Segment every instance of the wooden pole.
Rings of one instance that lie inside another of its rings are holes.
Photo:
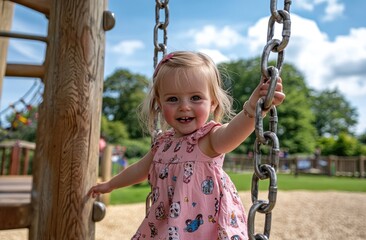
[[[32,201],[34,214],[29,233],[29,239],[34,240],[82,239],[91,240],[95,239],[95,225],[92,219],[93,200],[86,196],[87,191],[97,180],[98,149],[100,132],[101,109],[103,86],[104,52],[105,36],[102,19],[107,4],[103,1],[87,0],[83,1],[67,0],[58,1],[52,0],[50,4],[48,39],[48,45],[45,64],[45,83],[43,101],[39,109],[39,127],[37,131],[37,139],[35,169],[33,175],[37,182],[33,182]]]
[[[4,0],[0,0],[0,31],[10,31],[12,23],[13,15],[14,4],[10,2]],[[0,37],[0,101],[2,97],[2,92],[3,80],[5,73],[7,56],[8,46],[9,39],[7,38]]]

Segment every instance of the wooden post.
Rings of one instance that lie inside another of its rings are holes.
[[[2,0],[0,0],[0,31],[10,31],[13,17],[13,6],[14,4],[8,1]],[[3,79],[5,74],[7,55],[8,45],[9,39],[7,38],[0,37],[0,101],[2,97],[2,93]]]
[[[50,4],[48,43],[45,65],[45,82],[43,101],[39,109],[39,127],[37,131],[37,139],[35,169],[33,173],[34,178],[32,194],[33,216],[28,239],[35,240],[81,239],[90,240],[95,239],[95,225],[92,219],[93,200],[86,196],[87,191],[97,180],[98,146],[100,131],[101,110],[103,86],[104,54],[105,34],[103,28],[103,12],[106,8],[104,1],[87,0],[83,1],[67,0],[58,1],[52,0]]]
[[[15,146],[12,146],[10,161],[10,174],[8,175],[17,175],[19,174],[20,162],[21,153],[21,149],[20,145],[18,141],[16,141],[14,145]]]
[[[359,169],[360,167],[359,176],[360,178],[364,178],[365,176],[365,163],[366,157],[364,156],[360,156],[359,159]]]

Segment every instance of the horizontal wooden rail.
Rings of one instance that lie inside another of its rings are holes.
[[[26,77],[39,78],[43,78],[45,70],[45,67],[42,65],[38,65],[18,64],[7,64],[5,74],[5,76],[20,77]]]
[[[30,8],[34,10],[42,13],[46,15],[47,16],[49,16],[50,8],[50,0],[12,0],[8,0],[10,1],[24,6]]]
[[[47,38],[43,36],[39,36],[35,35],[22,33],[8,32],[0,31],[0,37],[16,38],[18,39],[33,40],[38,41],[47,42]]]

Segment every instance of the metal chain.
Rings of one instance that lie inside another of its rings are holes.
[[[154,45],[154,53],[153,62],[154,70],[157,66],[159,61],[159,53],[162,53],[162,59],[166,55],[167,47],[167,38],[168,40],[167,32],[167,28],[169,24],[169,8],[168,6],[169,0],[156,0],[155,11],[155,24],[153,37]],[[159,113],[154,120],[154,131],[151,138],[152,143],[161,131],[159,127],[160,115]],[[148,214],[152,201],[152,192],[150,192],[146,199],[145,206],[145,210],[146,214]],[[159,31],[163,32],[162,38],[162,42],[159,43]],[[164,22],[160,18],[160,11],[164,11]]]
[[[255,119],[255,127],[256,139],[254,145],[254,173],[252,179],[251,193],[252,197],[252,205],[248,214],[248,234],[250,240],[268,240],[270,236],[271,225],[272,221],[272,211],[275,206],[277,197],[277,177],[276,172],[279,159],[279,141],[277,135],[277,127],[278,119],[276,107],[272,105],[276,84],[280,75],[284,58],[284,50],[289,42],[291,31],[290,8],[291,0],[284,0],[284,10],[277,10],[277,0],[271,0],[270,5],[271,17],[270,15],[267,33],[267,43],[264,48],[261,60],[261,77],[267,81],[270,80],[270,85],[266,96],[259,99],[256,106]],[[262,200],[258,199],[259,185],[259,180],[269,179],[268,196],[268,200]],[[255,217],[257,212],[265,214],[264,232],[255,234]],[[282,35],[282,40],[277,39],[273,39],[274,33],[274,23],[283,24]],[[269,155],[267,163],[262,163],[261,148],[262,145],[270,145]],[[269,108],[269,131],[263,131],[263,112],[268,110]],[[271,52],[278,52],[276,67],[272,66],[268,67],[268,60]]]
[[[168,40],[167,32],[167,28],[169,24],[169,8],[168,6],[169,0],[156,0],[155,11],[155,20],[154,35],[153,33],[154,39],[154,56],[153,61],[154,69],[156,68],[159,61],[159,53],[162,53],[162,58],[166,55],[167,47],[167,38]],[[160,114],[157,114],[156,118],[154,120],[154,131],[152,134],[152,141],[154,140],[161,131],[159,127],[160,118]],[[162,42],[159,43],[159,31],[163,32],[162,38]],[[164,11],[164,17],[163,22],[160,18],[160,11]]]
[[[154,36],[154,68],[156,68],[158,61],[158,57],[160,51],[164,57],[165,53],[166,55],[167,45],[167,28],[169,24],[169,8],[168,6],[169,0],[156,0],[155,13],[155,19]],[[163,33],[163,37],[162,42],[159,43],[159,30],[164,32]],[[161,21],[160,16],[160,11],[164,11],[164,17],[165,15],[164,21]]]

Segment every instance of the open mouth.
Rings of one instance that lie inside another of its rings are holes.
[[[191,121],[195,118],[191,117],[180,117],[182,118],[177,118],[178,121],[184,123],[186,123]]]

